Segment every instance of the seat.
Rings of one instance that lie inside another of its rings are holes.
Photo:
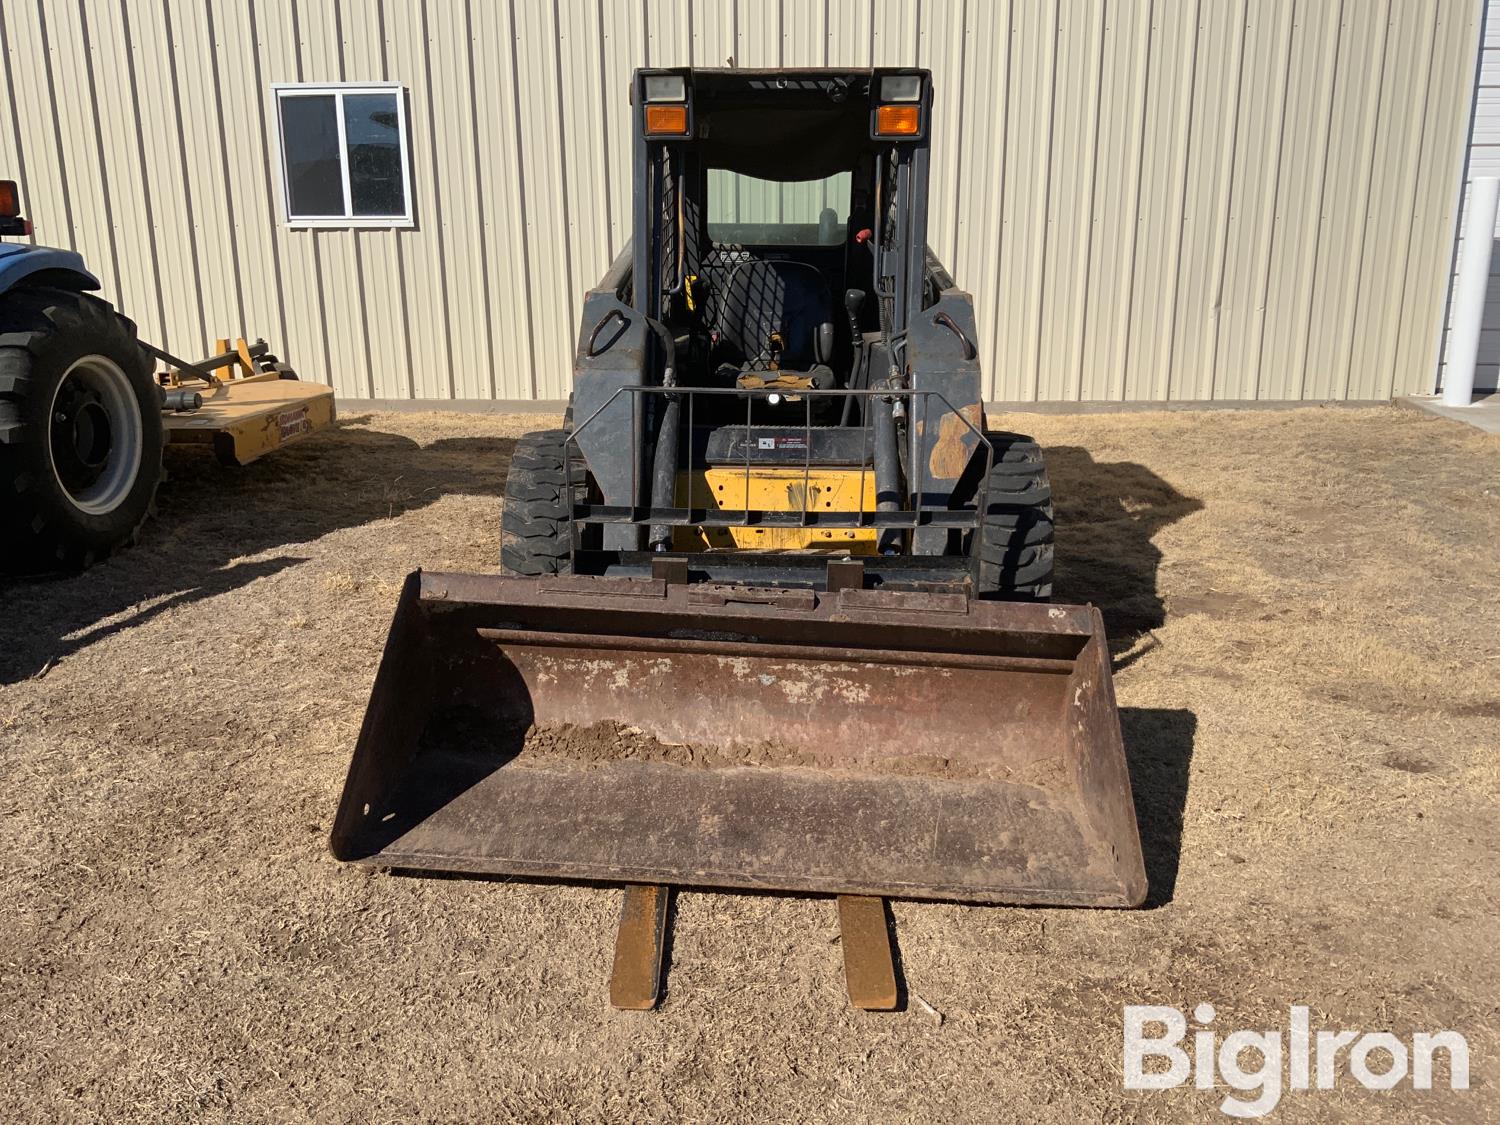
[[[833,334],[833,306],[828,286],[820,272],[811,264],[780,260],[745,259],[735,264],[718,295],[715,327],[719,342],[744,371],[781,368],[804,372],[829,361]]]

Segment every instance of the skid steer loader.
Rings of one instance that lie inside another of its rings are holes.
[[[565,427],[523,437],[510,463],[501,524],[500,577],[417,572],[402,592],[331,836],[337,858],[379,866],[626,883],[610,999],[619,1007],[653,1007],[658,995],[670,887],[700,886],[838,895],[849,996],[861,1008],[891,1008],[898,1002],[882,896],[999,903],[1133,907],[1147,888],[1102,624],[1094,607],[1050,605],[1053,516],[1044,460],[1033,441],[987,428],[972,303],[925,247],[932,85],[925,70],[639,70],[633,79],[633,239],[584,303]]]

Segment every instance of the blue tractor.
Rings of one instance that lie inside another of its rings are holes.
[[[26,242],[0,242],[0,573],[80,570],[134,539],[150,511],[162,475],[162,449],[167,442],[209,447],[225,464],[242,465],[282,445],[332,425],[336,413],[332,388],[301,380],[261,342],[220,340],[212,358],[186,362],[138,338],[135,324],[95,294],[101,285],[78,253]],[[0,180],[0,236],[31,236],[31,222],[21,217],[16,184]],[[166,362],[166,369],[156,374],[152,358]]]
[[[0,243],[0,567],[9,572],[81,568],[133,539],[150,511],[162,471],[164,392],[154,378],[152,356],[139,344],[135,324],[93,293],[101,286],[77,252],[27,243]],[[20,217],[16,184],[0,181],[0,235],[30,235],[30,222]]]

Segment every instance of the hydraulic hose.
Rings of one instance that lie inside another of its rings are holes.
[[[893,401],[878,395],[867,399],[874,411],[874,468],[877,512],[896,512],[902,509],[901,473]],[[895,528],[883,528],[878,532],[877,549],[881,555],[896,554],[899,549],[900,530]]]
[[[657,431],[652,466],[650,504],[653,509],[671,507],[674,503],[679,439],[680,395],[670,393],[661,396],[665,401]],[[662,381],[664,387],[675,387],[676,344],[668,328],[657,319],[647,318],[647,323],[661,340],[664,358]],[[648,551],[663,552],[670,548],[671,527],[663,524],[650,524],[648,531]]]
[[[680,412],[680,398],[676,395],[667,395],[658,432],[654,453],[651,502],[653,509],[673,506],[677,468],[678,436]],[[652,551],[663,552],[670,548],[671,528],[664,524],[650,524],[647,547]]]

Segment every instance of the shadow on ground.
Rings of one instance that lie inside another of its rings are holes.
[[[1133,462],[1099,462],[1084,447],[1048,446],[1045,453],[1057,515],[1055,600],[1064,603],[1092,603],[1101,608],[1113,653],[1128,653],[1144,635],[1164,624],[1166,610],[1157,584],[1162,553],[1152,540],[1161,529],[1203,508],[1201,500],[1183,495],[1147,467]],[[1130,663],[1140,652],[1116,660],[1116,671]]]
[[[1181,840],[1197,721],[1195,714],[1188,709],[1123,708],[1119,711],[1134,804],[1148,882],[1146,908],[1164,905],[1173,899],[1180,862]]]
[[[1161,530],[1204,507],[1203,501],[1182,494],[1144,465],[1132,462],[1100,462],[1083,447],[1049,446],[1045,451],[1057,514],[1055,600],[1065,603],[1093,603],[1104,616],[1115,671],[1119,673],[1155,645],[1150,633],[1165,623],[1166,610],[1158,573],[1163,554],[1153,540]],[[1182,828],[1197,721],[1192,710],[1122,707],[1120,717],[1149,886],[1147,908],[1172,901],[1179,866]]]
[[[158,493],[158,515],[145,526],[141,543],[81,575],[0,581],[0,685],[31,677],[86,646],[172,608],[222,594],[306,560],[295,548],[265,559],[233,561],[311,541],[329,533],[425,507],[448,493],[500,496],[514,438],[450,437],[425,445],[398,434],[356,428],[365,416],[344,419],[339,426],[242,468],[226,468],[201,451],[177,448],[167,450],[167,476]]]

